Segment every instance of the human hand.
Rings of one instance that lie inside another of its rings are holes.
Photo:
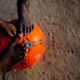
[[[1,20],[0,25],[7,33],[8,34],[11,36],[14,36],[16,33],[16,29],[14,25],[10,23],[4,22],[3,23]]]
[[[33,25],[31,23],[29,11],[29,7],[30,3],[29,0],[17,0],[17,5],[18,19],[18,24],[17,29],[18,33],[24,34],[25,35],[31,32],[33,28]]]
[[[27,49],[27,40],[24,41],[22,41],[22,43],[19,43],[20,38],[22,37],[21,35],[18,35],[14,37],[14,38],[10,46],[10,51],[9,52],[13,54],[11,55],[13,58],[12,59],[13,59],[13,61],[15,60],[15,62],[19,62],[21,60],[24,59],[25,53],[28,52],[28,49]],[[13,55],[13,56],[12,56]]]
[[[30,26],[26,26],[26,24],[22,23],[21,24],[17,26],[19,26],[17,29],[18,33],[23,34],[21,35],[25,35],[31,32],[32,31],[34,26],[33,25],[29,27]]]
[[[27,51],[29,50],[25,48],[27,48],[26,45],[27,41],[23,41],[22,44],[19,44],[18,42],[20,38],[20,36],[16,36],[18,37],[15,37],[14,41],[12,43],[9,47],[7,51],[5,53],[1,53],[5,55],[4,56],[0,58],[3,58],[1,59],[0,60],[0,74],[2,74],[12,69],[13,66],[21,60],[23,60],[25,56],[25,53],[29,52]]]

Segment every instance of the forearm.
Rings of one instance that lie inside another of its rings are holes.
[[[29,12],[30,3],[29,0],[17,0],[17,9],[19,14],[20,13],[21,14],[23,12],[23,7],[25,7],[27,11]],[[20,12],[21,12],[21,13]]]
[[[6,54],[0,61],[0,75],[10,70],[11,69],[10,65],[11,61],[10,54],[9,52],[7,56]]]
[[[17,0],[17,6],[18,18],[18,23],[22,23],[23,21],[26,22],[26,26],[31,26],[30,17],[29,12],[29,8],[30,4],[29,0]]]
[[[15,50],[10,50],[9,52],[5,53],[5,54],[1,60],[0,61],[0,75],[12,69],[12,68],[16,63],[20,61],[20,59],[16,54],[14,51]]]
[[[10,51],[4,54],[3,52],[4,55],[0,61],[0,74],[2,74],[10,70],[11,70],[12,66],[14,65],[14,61],[12,62],[13,57],[14,58],[15,54],[11,49]],[[14,60],[15,60],[16,59],[14,59]]]

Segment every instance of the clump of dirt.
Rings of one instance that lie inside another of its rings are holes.
[[[5,79],[8,80],[80,80],[80,1],[78,0],[30,0],[31,4],[30,11],[31,19],[33,23],[39,23],[39,24],[44,32],[47,38],[47,47],[44,58],[43,59],[40,63],[36,65],[21,71],[14,71],[16,70],[11,71],[5,75]],[[8,20],[16,17],[17,16],[16,11],[16,0],[1,0],[0,3],[0,17],[6,20]],[[2,80],[1,78],[0,80]]]

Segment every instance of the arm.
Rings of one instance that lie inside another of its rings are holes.
[[[30,3],[29,0],[17,0],[17,5],[18,19],[18,25],[17,29],[19,33],[23,32],[24,34],[27,33],[27,29],[32,27],[32,25],[30,21],[29,10]]]
[[[7,72],[12,69],[13,66],[21,60],[23,60],[25,55],[26,50],[26,46],[24,42],[21,44],[19,44],[17,43],[19,38],[15,38],[17,39],[9,46],[7,51],[2,53],[0,53],[0,75],[6,72]],[[2,55],[1,56],[1,54],[2,54]]]

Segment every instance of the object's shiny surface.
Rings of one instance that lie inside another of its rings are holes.
[[[31,34],[27,34],[27,35],[22,37],[22,38],[19,42],[19,43],[23,43],[21,42],[26,39],[28,40],[27,47],[29,49],[28,53],[25,53],[25,59],[19,63],[14,66],[14,68],[19,69],[23,69],[27,67],[29,67],[33,65],[38,63],[42,58],[43,57],[46,46],[46,37],[40,28],[39,25],[35,24],[34,27],[33,31],[31,32],[29,33]]]
[[[7,37],[0,32],[0,53],[9,45],[10,41],[8,38],[9,37]]]

